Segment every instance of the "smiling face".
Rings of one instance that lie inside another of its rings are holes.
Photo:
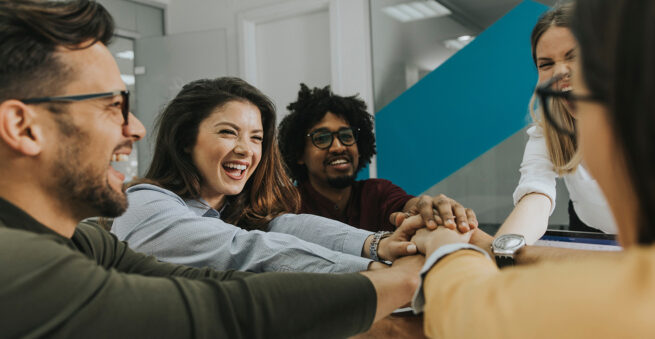
[[[45,112],[39,116],[45,124],[52,127],[44,130],[52,141],[46,144],[43,155],[48,161],[48,173],[53,174],[46,184],[66,206],[70,206],[75,217],[80,219],[92,216],[102,216],[115,217],[123,213],[128,205],[123,188],[124,176],[110,165],[112,161],[124,160],[131,151],[133,143],[145,136],[145,127],[130,113],[129,124],[125,126],[120,107],[122,100],[120,95],[115,97],[101,98],[65,104],[60,107],[63,112],[46,112],[44,105],[34,106]],[[56,95],[71,95],[107,92],[126,89],[117,66],[111,54],[103,44],[97,43],[91,47],[79,50],[62,50],[58,52],[61,62],[70,67],[73,80]]]
[[[305,148],[302,158],[297,163],[304,164],[307,168],[309,180],[316,186],[323,187],[328,186],[334,188],[345,188],[353,183],[359,163],[359,155],[357,143],[350,146],[344,146],[338,138],[334,135],[331,147],[324,149],[320,149],[314,145],[309,137],[307,137]],[[308,130],[308,134],[322,130],[330,132],[335,132],[341,129],[351,127],[345,119],[330,112],[328,112],[319,122]]]
[[[557,89],[564,90],[570,89],[571,73],[572,67],[577,58],[577,43],[569,28],[553,26],[546,30],[537,43],[535,51],[538,73],[538,82],[541,83],[546,81],[557,75],[562,75],[566,76],[557,84]]]
[[[192,160],[201,175],[201,197],[207,201],[212,207],[219,209],[223,204],[225,196],[239,194],[259,164],[262,154],[262,143],[264,135],[260,110],[254,105],[248,102],[236,101],[231,101],[212,112],[199,126],[196,142],[191,153]]]

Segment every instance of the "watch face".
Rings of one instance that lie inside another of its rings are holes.
[[[511,254],[516,251],[520,248],[525,245],[525,240],[521,235],[509,234],[499,236],[499,237],[495,239],[493,243],[493,247],[495,252],[500,253]]]
[[[499,244],[498,242],[499,247],[506,249],[508,249],[516,247],[520,245],[522,241],[518,238],[512,237],[504,237],[506,238],[499,239]]]

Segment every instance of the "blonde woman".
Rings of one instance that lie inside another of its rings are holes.
[[[575,120],[566,102],[555,98],[549,104],[553,117],[558,120],[558,125],[566,126],[572,133],[560,133],[547,122],[541,113],[543,104],[532,114],[535,122],[527,131],[529,136],[520,170],[521,178],[513,196],[515,207],[496,235],[515,233],[523,235],[527,244],[532,244],[544,234],[548,225],[548,220],[555,207],[556,189],[556,177],[562,177],[570,194],[569,212],[571,229],[581,231],[601,231],[607,233],[616,233],[616,226],[606,201],[596,181],[592,178],[582,162],[575,138]],[[534,27],[531,37],[533,59],[538,71],[538,80],[540,84],[554,77],[560,78],[556,85],[560,90],[571,91],[571,68],[576,61],[578,50],[577,43],[570,29],[572,10],[571,3],[555,7],[543,15]],[[530,108],[535,107],[531,101]]]

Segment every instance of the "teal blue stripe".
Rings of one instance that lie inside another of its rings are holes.
[[[482,33],[473,41],[376,114],[376,128],[378,177],[391,180],[412,195],[423,192],[515,133],[527,124],[527,107],[537,79],[536,70],[531,57],[530,33],[538,18],[548,7],[530,0],[526,0]]]

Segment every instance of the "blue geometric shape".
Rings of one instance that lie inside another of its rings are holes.
[[[537,80],[536,70],[531,56],[530,33],[538,18],[549,7],[529,0],[525,0],[477,37],[465,47],[381,110],[376,115],[377,164],[378,176],[390,180],[414,196],[423,192],[524,127],[529,122],[526,118],[528,104]]]

